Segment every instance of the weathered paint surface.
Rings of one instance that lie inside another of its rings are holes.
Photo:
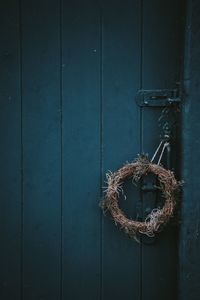
[[[199,187],[200,182],[199,171],[199,158],[200,138],[199,134],[200,130],[200,120],[199,116],[200,108],[199,96],[200,92],[200,35],[200,5],[199,1],[188,1],[187,10],[186,43],[185,48],[184,85],[184,102],[182,112],[183,125],[182,136],[182,175],[184,182],[183,189],[180,240],[180,249],[179,253],[180,257],[179,270],[179,277],[180,281],[179,290],[180,299],[183,300],[189,299],[193,300],[200,299],[200,287],[199,289],[200,273],[199,271],[200,267],[199,253],[200,245],[200,204],[199,200],[200,196]]]
[[[139,108],[134,99],[138,89],[174,89],[180,78],[182,15],[182,0],[163,0],[142,1],[136,0],[94,0],[71,0],[67,1],[45,0],[2,0],[0,4],[0,57],[1,61],[0,78],[0,242],[0,300],[76,300],[80,299],[95,300],[133,300],[177,300],[177,227],[170,227],[150,245],[135,243],[117,229],[109,218],[104,218],[98,205],[101,198],[106,172],[120,167],[124,162],[133,160],[142,150],[152,155],[159,142],[160,129],[157,124],[161,108]],[[155,193],[142,193],[139,188],[126,184],[127,201],[122,201],[122,207],[131,218],[142,217],[146,209],[151,209],[158,203]],[[174,162],[180,156],[174,151]]]

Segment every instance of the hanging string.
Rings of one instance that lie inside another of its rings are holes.
[[[160,164],[161,161],[166,148],[168,148],[170,145],[169,141],[163,140],[162,139],[156,150],[151,160],[151,162],[152,164],[155,159],[158,153],[162,146],[162,149],[160,153],[159,159],[158,160],[157,165],[161,165]]]
[[[156,150],[151,160],[151,162],[153,162],[157,154],[160,149],[160,148],[162,145],[163,144],[163,140],[162,140]]]

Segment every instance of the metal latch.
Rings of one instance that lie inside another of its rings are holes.
[[[181,102],[181,100],[178,94],[179,94],[177,89],[161,89],[159,90],[139,90],[137,94],[136,95],[136,102],[138,106],[143,107],[166,107],[170,106],[177,105]]]

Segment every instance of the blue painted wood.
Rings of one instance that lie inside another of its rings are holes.
[[[100,7],[97,1],[87,0],[85,1],[77,0],[75,1],[63,1],[62,28],[62,35],[63,53],[62,57],[63,75],[62,87],[63,93],[63,167],[63,241],[63,277],[62,281],[63,299],[73,300],[76,299],[98,300],[101,296],[101,251],[100,247],[101,241],[100,214],[100,210],[98,206],[100,199],[100,191],[101,135],[101,124],[100,117],[101,115],[100,82],[101,63],[100,58],[101,53],[100,42]]]
[[[103,17],[102,32],[102,62],[103,66],[102,83],[102,114],[103,170],[103,180],[105,180],[105,173],[109,170],[114,171],[122,166],[128,160],[133,160],[140,151],[140,111],[133,99],[140,86],[140,60],[141,56],[140,23],[140,8],[139,1],[114,1],[103,1],[102,13]],[[104,300],[115,299],[140,299],[140,245],[131,240],[116,228],[113,222],[110,218],[103,218],[102,243],[102,259],[103,277],[102,294]],[[126,206],[126,212],[131,218],[136,218],[136,205],[139,200],[139,189],[135,189],[131,191],[129,186],[126,203],[122,206]]]
[[[142,88],[147,89],[155,89],[176,88],[176,83],[180,81],[181,45],[182,31],[181,33],[182,19],[181,1],[162,1],[154,0],[150,2],[144,1],[143,6],[143,45]],[[177,250],[177,227],[168,227],[159,236],[151,246],[143,244],[142,249],[142,299],[177,299],[177,259],[178,255]],[[142,150],[148,152],[151,157],[160,142],[159,137],[163,130],[158,126],[161,109],[151,108],[144,108],[142,115]],[[143,198],[143,213],[147,208],[150,210],[159,204],[160,196],[156,197],[155,193],[144,193]],[[173,148],[173,154],[178,160],[180,157],[180,153],[176,153]],[[176,136],[176,145],[178,140]]]
[[[18,1],[12,0],[0,1],[0,86],[0,176],[0,299],[5,300],[15,299],[19,300],[20,296],[21,262],[20,258],[21,246],[21,239],[20,235],[21,229],[21,140],[21,109],[20,86],[20,60],[19,31],[19,12]]]
[[[60,20],[59,15],[60,9],[58,1],[39,1],[22,1],[22,108],[23,118],[22,122],[23,138],[23,257],[23,299],[36,300],[55,300],[60,299],[60,275],[61,229],[61,148],[60,75],[60,32],[59,28]]]
[[[134,159],[142,149],[152,154],[158,143],[159,130],[157,122],[161,109],[140,109],[133,100],[139,89],[173,88],[180,75],[180,35],[181,1],[154,1],[126,0],[94,1],[90,0],[60,1],[24,1],[9,0],[1,2],[1,30],[5,30],[0,37],[1,69],[0,114],[0,197],[1,201],[0,218],[0,285],[0,299],[5,300],[65,300],[76,300],[81,298],[89,300],[131,299],[144,300],[176,299],[177,285],[177,234],[175,228],[166,230],[152,246],[136,244],[116,228],[110,218],[104,218],[98,206],[102,193],[106,172],[121,167],[125,161]],[[136,218],[138,206],[154,208],[155,196],[149,194],[141,198],[140,190],[129,183],[124,186],[127,197],[126,201],[121,197],[121,205],[129,217]],[[181,285],[186,283],[193,260],[186,260],[185,256],[191,252],[197,258],[197,253],[181,242],[181,257],[185,262]],[[183,155],[190,158],[190,146],[185,135],[186,151]],[[182,230],[182,236],[188,236],[187,227],[189,223],[188,218]],[[192,215],[192,207],[185,203],[183,214],[189,209]],[[193,171],[185,163],[186,175]],[[185,196],[191,192],[191,188],[187,188]],[[187,288],[185,295],[189,295],[191,288]],[[194,239],[197,243],[198,229]],[[190,275],[190,285],[194,278]],[[174,162],[178,155],[174,153]],[[195,299],[197,292],[193,293]]]
[[[200,112],[200,103],[199,99],[200,89],[200,76],[199,72],[200,68],[200,20],[199,16],[200,12],[200,2],[187,0],[187,7],[186,43],[184,69],[184,76],[183,80],[184,90],[184,100],[182,112],[183,123],[182,140],[182,175],[185,182],[183,189],[183,195],[181,217],[181,228],[179,240],[179,256],[180,260],[179,267],[179,299],[184,300],[189,299],[194,300],[200,298],[200,290],[199,285],[200,275],[199,271],[200,267],[199,255],[200,243],[199,235],[200,231],[200,225],[199,221],[200,217],[200,204],[199,200],[200,196],[199,189],[200,182],[199,171],[199,149],[200,141],[199,136],[200,124],[200,120],[199,116]]]

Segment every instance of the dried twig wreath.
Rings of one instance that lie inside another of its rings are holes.
[[[162,225],[165,225],[169,220],[172,217],[176,203],[176,192],[179,187],[181,183],[176,180],[174,176],[173,172],[170,171],[157,164],[154,164],[149,161],[147,157],[142,155],[137,158],[135,162],[126,164],[121,168],[117,171],[113,173],[111,172],[107,174],[107,187],[105,193],[105,197],[101,203],[101,207],[103,208],[104,212],[109,211],[116,225],[118,224],[129,236],[135,238],[137,242],[139,240],[137,238],[138,234],[144,234],[151,237],[161,230]],[[163,194],[165,201],[163,208],[157,208],[153,209],[147,217],[144,222],[136,221],[128,218],[123,211],[119,208],[119,195],[123,190],[122,186],[125,180],[131,179],[135,182],[139,182],[140,178],[148,174],[148,173],[152,173],[156,175],[159,181],[160,189]]]

